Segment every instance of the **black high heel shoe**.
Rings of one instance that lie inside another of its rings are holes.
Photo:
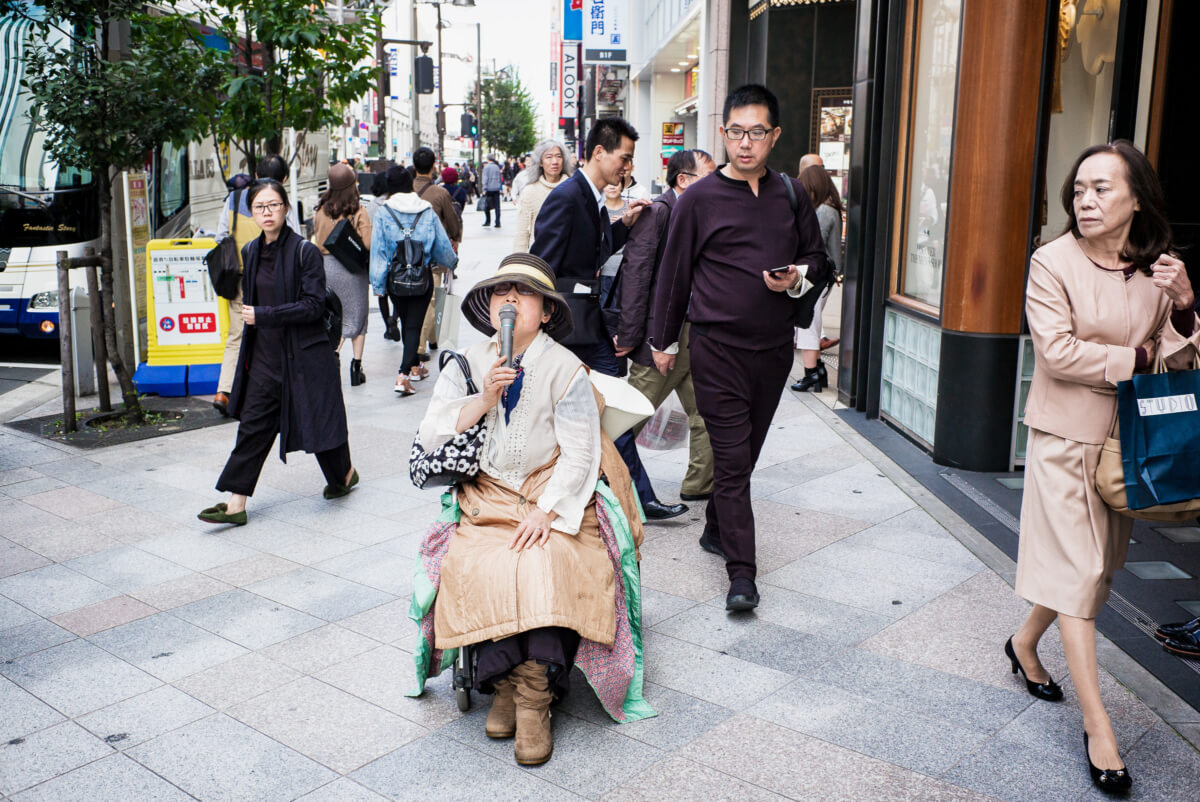
[[[1088,746],[1088,735],[1085,730],[1083,737],[1085,749],[1085,756],[1088,762],[1090,774],[1094,785],[1104,793],[1111,795],[1124,795],[1129,791],[1132,785],[1131,776],[1126,766],[1119,769],[1100,769],[1091,762]]]
[[[1006,643],[1004,649],[1006,656],[1010,659],[1013,674],[1020,672],[1025,681],[1029,694],[1038,699],[1055,702],[1063,700],[1063,693],[1061,687],[1050,678],[1044,683],[1036,683],[1028,679],[1023,668],[1015,654],[1012,644],[1011,636]]]

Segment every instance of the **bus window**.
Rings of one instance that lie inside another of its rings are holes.
[[[188,154],[187,147],[177,148],[169,144],[164,144],[159,151],[158,162],[158,178],[156,182],[158,219],[160,223],[165,222],[178,213],[187,205],[188,175]]]

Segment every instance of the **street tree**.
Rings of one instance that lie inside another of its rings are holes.
[[[230,52],[219,57],[223,78],[209,131],[218,146],[230,142],[241,152],[250,173],[261,155],[282,153],[284,130],[288,128],[300,133],[341,125],[344,108],[364,95],[376,83],[378,73],[369,60],[373,57],[377,16],[360,12],[339,23],[329,17],[325,4],[302,0],[214,0],[208,22],[230,45]]]
[[[142,168],[155,147],[168,142],[181,147],[204,131],[207,105],[221,77],[209,64],[182,17],[170,14],[147,14],[143,0],[39,0],[37,8],[28,0],[0,0],[0,13],[29,17],[33,25],[33,43],[26,55],[22,88],[32,99],[31,119],[45,138],[45,149],[60,167],[90,172],[98,182],[101,226],[100,250],[100,285],[106,347],[130,420],[142,421],[142,412],[130,369],[117,346],[113,272],[112,189],[118,171]],[[174,0],[159,0],[159,8],[170,8]],[[129,37],[122,42],[127,22]],[[124,307],[125,298],[115,302]]]
[[[479,133],[489,150],[511,156],[516,156],[531,151],[536,143],[535,118],[531,96],[515,72],[511,77],[503,73],[483,79],[481,85],[480,100],[482,108],[479,118]],[[466,102],[473,107],[475,94],[473,89]]]

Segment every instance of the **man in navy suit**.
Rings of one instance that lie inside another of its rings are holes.
[[[612,225],[604,201],[604,187],[610,184],[620,185],[631,167],[638,133],[624,119],[612,117],[598,120],[588,134],[585,145],[586,164],[549,194],[536,217],[530,252],[544,259],[555,271],[557,288],[564,296],[572,314],[574,329],[562,342],[589,367],[607,375],[622,376],[626,373],[626,359],[616,357],[614,338],[605,325],[600,304],[599,271],[607,259],[624,245],[630,230],[649,200],[632,200],[621,220]],[[688,510],[684,504],[665,505],[659,502],[639,458],[633,435],[627,432],[614,441],[628,467],[648,519],[663,519],[679,516]]]

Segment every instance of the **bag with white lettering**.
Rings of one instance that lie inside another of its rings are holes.
[[[1159,521],[1187,521],[1200,515],[1200,369],[1168,372],[1160,355],[1154,373],[1137,375],[1118,384],[1118,439],[1108,438],[1102,449],[1096,477],[1096,486],[1102,498],[1113,510],[1130,517]],[[1200,359],[1193,367],[1200,368]]]

